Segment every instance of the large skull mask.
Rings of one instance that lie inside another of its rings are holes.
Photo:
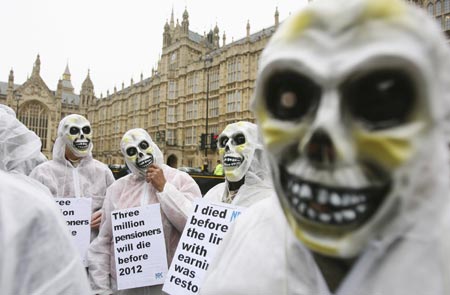
[[[223,166],[226,179],[231,182],[238,182],[245,176],[252,162],[255,150],[258,144],[257,137],[257,128],[255,124],[248,122],[239,122],[227,125],[219,136],[218,140],[219,154],[222,158]]]
[[[85,157],[90,154],[93,146],[92,143],[92,132],[91,128],[90,123],[85,117],[76,114],[72,114],[64,118],[61,125],[63,130],[60,130],[60,135],[64,140],[65,144],[75,156],[80,157]]]
[[[145,176],[148,167],[152,164],[157,162],[156,159],[161,157],[158,155],[162,152],[155,146],[149,135],[145,130],[137,128],[138,129],[132,129],[125,133],[121,141],[121,150],[126,162],[128,166],[132,171],[134,173],[141,176]]]
[[[361,0],[351,1],[333,1],[315,2],[297,16],[291,17],[276,33],[262,54],[253,105],[271,161],[275,186],[287,218],[297,237],[312,250],[327,255],[341,257],[352,257],[358,254],[370,238],[395,217],[393,210],[400,199],[409,200],[401,186],[411,182],[411,164],[420,157],[420,146],[427,141],[430,131],[432,106],[429,100],[436,98],[436,84],[432,75],[433,65],[423,41],[407,26],[412,25],[405,15],[407,7],[400,1]]]

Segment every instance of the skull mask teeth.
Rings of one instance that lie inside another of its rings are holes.
[[[66,145],[71,151],[75,155],[79,157],[83,157],[88,155],[92,148],[92,132],[90,124],[88,120],[82,116],[73,114],[65,118],[63,126],[64,128],[64,138]]]
[[[124,135],[121,142],[121,148],[127,164],[131,170],[142,175],[145,175],[147,168],[155,162],[152,145],[151,147],[150,142],[150,138],[148,134],[144,131],[139,129],[134,129],[136,130],[131,130]]]
[[[228,181],[235,182],[240,181],[246,174],[249,168],[253,158],[256,145],[256,138],[253,133],[256,133],[256,125],[248,122],[236,122],[238,123],[229,124],[219,136],[218,141],[219,153],[222,157],[225,175]]]
[[[405,168],[417,152],[417,143],[426,136],[430,109],[425,100],[429,79],[424,75],[430,68],[427,54],[423,51],[415,36],[392,25],[384,25],[391,32],[388,37],[379,35],[380,28],[365,27],[364,40],[359,39],[361,28],[343,28],[340,35],[323,27],[315,27],[316,22],[300,33],[292,33],[305,15],[300,14],[284,25],[272,39],[262,54],[253,104],[272,167],[275,187],[289,221],[299,239],[314,250],[327,255],[353,257],[359,252],[370,235],[374,234],[388,218],[395,218],[391,213],[402,193],[400,175],[409,175]]]

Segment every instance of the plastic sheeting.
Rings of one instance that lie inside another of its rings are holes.
[[[161,163],[162,155],[156,157],[156,164],[162,168],[166,182],[163,191],[159,192],[150,184],[146,183],[141,171],[134,169],[133,173],[118,180],[108,188],[107,195],[103,207],[104,211],[99,236],[92,243],[88,252],[89,273],[94,294],[111,294],[116,288],[116,276],[111,221],[111,212],[115,210],[141,206],[145,189],[147,189],[148,204],[160,203],[162,221],[167,253],[168,265],[170,265],[180,237],[188,217],[193,211],[193,200],[202,196],[199,187],[189,175]],[[157,294],[161,293],[162,284],[157,286],[138,288],[120,291],[116,290],[115,294]],[[147,140],[154,150],[159,150],[154,142],[148,136]]]
[[[45,192],[19,179],[14,175],[0,171],[0,277],[1,294],[8,294],[24,295],[33,294],[89,294],[90,290],[85,270],[80,261],[78,252],[73,245],[65,224],[58,209],[52,200],[48,198]]]
[[[41,140],[34,132],[30,130],[18,120],[15,117],[11,112],[2,105],[0,109],[0,169],[6,171],[15,172],[27,175],[29,175],[33,168],[47,160],[45,156],[40,152],[41,148]]]

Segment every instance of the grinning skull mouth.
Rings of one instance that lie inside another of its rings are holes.
[[[340,186],[336,187],[320,184],[322,183],[302,179],[302,178],[288,173],[283,167],[279,166],[280,172],[281,185],[285,198],[292,210],[292,212],[300,224],[307,226],[319,226],[322,228],[340,228],[346,230],[352,230],[364,224],[377,210],[385,198],[390,189],[390,182],[388,181],[381,185],[367,186],[363,188],[348,188]]]
[[[90,140],[86,139],[78,139],[80,140],[75,140],[73,143],[73,145],[76,149],[81,150],[83,151],[88,149],[90,144]]]
[[[238,167],[243,163],[244,159],[243,157],[237,157],[229,156],[225,156],[223,159],[223,166],[226,167]]]
[[[136,161],[136,165],[137,167],[142,169],[146,168],[152,164],[153,162],[153,157],[154,156],[150,155],[149,156],[143,159],[137,159]]]

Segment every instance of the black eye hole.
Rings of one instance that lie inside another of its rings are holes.
[[[233,139],[234,143],[237,145],[241,145],[245,143],[246,142],[246,138],[245,138],[244,134],[240,133],[240,134],[235,135]]]
[[[219,148],[224,148],[226,145],[229,139],[227,136],[221,136],[220,138],[219,136],[218,142]]]
[[[92,129],[88,126],[84,126],[82,129],[83,133],[86,134],[90,134],[91,130]]]
[[[379,70],[368,74],[351,79],[342,86],[342,94],[351,115],[366,124],[368,128],[373,130],[391,127],[404,123],[408,120],[416,101],[417,96],[416,89],[412,78],[404,72],[399,70]]]
[[[77,127],[71,127],[69,131],[71,135],[76,135],[76,134],[80,133],[80,129]]]
[[[281,73],[278,73],[271,77],[265,87],[265,92],[266,106],[269,112],[276,118],[280,120],[300,120],[309,112],[317,106],[320,99],[321,91],[320,87],[314,82],[305,76],[292,72],[285,72]]]
[[[142,141],[139,145],[139,146],[142,150],[146,150],[149,146],[149,143],[146,141]]]
[[[126,151],[127,155],[131,157],[132,156],[136,155],[137,153],[137,149],[134,147],[130,147],[126,149]]]

